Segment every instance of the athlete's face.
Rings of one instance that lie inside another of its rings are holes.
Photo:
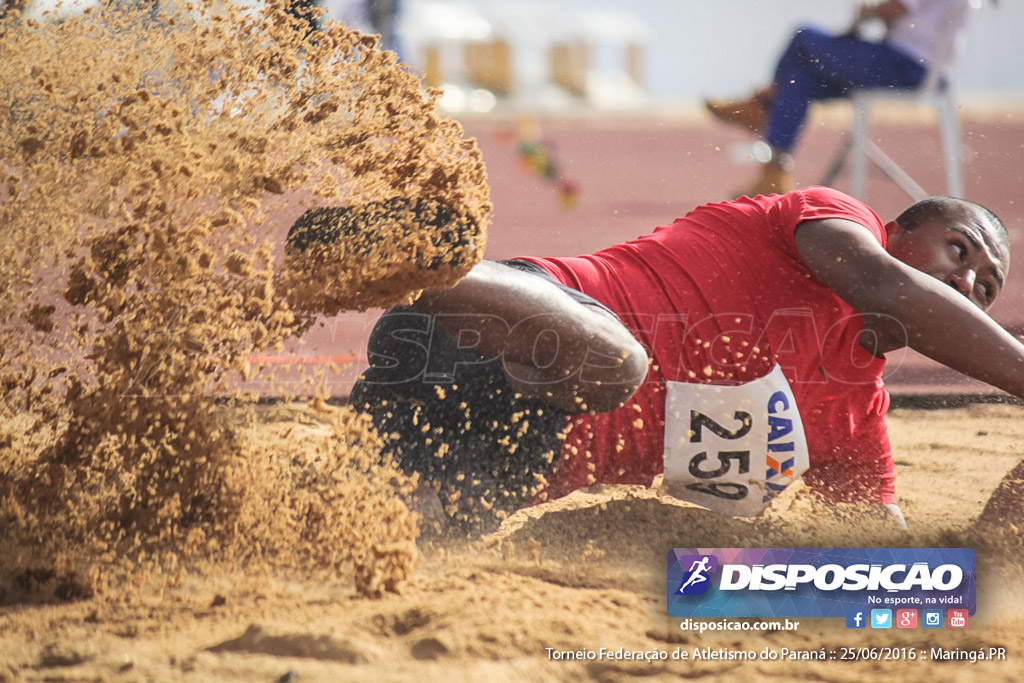
[[[886,225],[889,253],[901,261],[951,286],[983,310],[988,310],[1000,293],[1008,271],[1009,261],[1008,246],[997,236],[987,218],[974,206],[960,205],[951,208],[943,215],[933,217],[908,230],[893,222]]]

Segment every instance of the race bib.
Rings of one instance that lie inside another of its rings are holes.
[[[728,386],[674,382],[667,382],[664,466],[664,488],[674,497],[734,516],[753,516],[761,512],[771,499],[799,477],[810,466],[804,430],[792,390],[780,367],[776,366],[767,376],[742,385]]]

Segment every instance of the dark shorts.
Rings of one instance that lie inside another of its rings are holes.
[[[533,496],[541,476],[546,476],[560,452],[567,414],[548,405],[516,398],[507,381],[500,358],[489,358],[470,348],[470,342],[461,344],[435,323],[434,317],[409,307],[396,307],[383,315],[371,333],[368,349],[370,367],[355,384],[349,400],[353,406],[370,414],[386,443],[386,451],[394,456],[406,472],[418,472],[424,481],[440,483],[441,500],[457,518],[471,521],[493,516],[487,510],[511,512],[524,506]],[[582,304],[608,309],[587,295],[562,285],[536,265],[521,261],[501,261],[506,265],[549,279]]]

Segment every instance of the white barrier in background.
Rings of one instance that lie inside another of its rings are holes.
[[[626,11],[600,10],[583,12],[567,11],[552,3],[534,2],[499,3],[484,5],[458,1],[406,0],[399,19],[405,58],[414,70],[424,74],[427,84],[444,87],[450,108],[473,108],[474,96],[484,90],[503,96],[521,108],[557,109],[579,103],[601,108],[637,108],[648,102],[643,82],[645,52],[651,31],[638,19]]]

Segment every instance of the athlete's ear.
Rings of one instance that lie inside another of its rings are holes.
[[[894,220],[886,224],[884,228],[887,238],[891,238],[892,236],[901,232],[905,232],[905,229]]]

